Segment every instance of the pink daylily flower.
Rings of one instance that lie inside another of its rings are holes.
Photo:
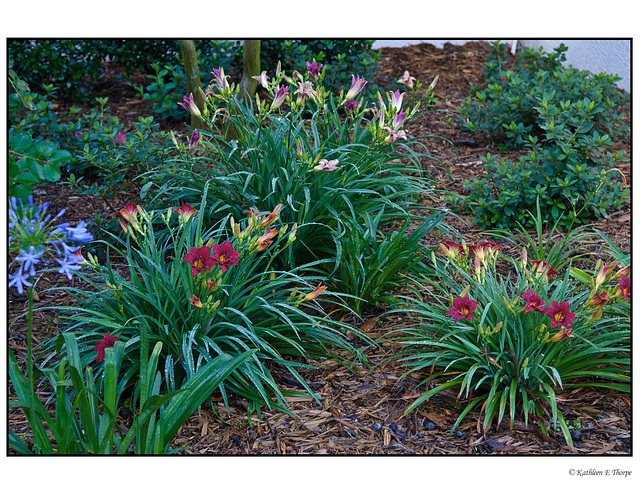
[[[256,79],[263,88],[268,88],[268,81],[269,77],[267,76],[266,71],[264,71],[258,76],[252,76],[253,79]]]
[[[314,168],[315,171],[335,171],[337,168],[337,164],[340,162],[337,159],[333,160],[320,159],[318,164]]]
[[[396,82],[401,83],[405,85],[410,89],[412,89],[414,85],[414,81],[416,81],[416,78],[410,75],[409,71],[405,71],[402,78]]]

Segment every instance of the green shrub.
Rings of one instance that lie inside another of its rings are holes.
[[[561,224],[565,228],[575,221],[584,222],[594,218],[606,217],[607,212],[621,207],[625,196],[624,185],[605,174],[616,167],[616,163],[625,160],[623,151],[612,153],[607,148],[613,144],[611,136],[627,136],[628,128],[621,125],[622,113],[616,113],[629,99],[628,95],[616,89],[617,76],[602,74],[596,75],[559,65],[567,48],[560,46],[553,55],[527,50],[515,60],[515,70],[508,70],[502,58],[504,47],[496,42],[485,67],[487,89],[473,89],[475,96],[466,100],[462,113],[466,120],[463,127],[472,132],[490,135],[503,147],[525,150],[525,154],[515,161],[488,154],[484,161],[485,176],[465,184],[467,203],[474,212],[476,223],[483,227],[491,226],[510,227],[527,221],[527,211],[534,211],[536,202],[540,200],[544,222],[553,222],[562,217]]]
[[[9,64],[9,80],[10,86],[9,99],[9,118],[10,126],[9,131],[8,178],[8,189],[9,195],[25,200],[31,195],[34,187],[45,182],[57,182],[61,176],[60,168],[68,163],[71,157],[69,152],[60,148],[58,143],[46,140],[41,136],[28,130],[22,129],[19,123],[19,116],[25,111],[35,111],[34,99],[38,96],[31,92],[27,83],[18,76],[12,68],[12,60]]]
[[[153,117],[139,117],[138,122],[134,123],[135,131],[128,134],[123,133],[123,124],[106,112],[110,109],[106,105],[108,98],[96,98],[98,108],[93,108],[90,113],[78,115],[79,109],[72,108],[68,116],[59,117],[57,113],[51,110],[51,99],[56,89],[47,86],[47,95],[34,97],[32,110],[14,128],[17,137],[23,140],[16,144],[26,143],[24,135],[34,135],[55,146],[69,150],[53,164],[60,162],[64,163],[71,185],[78,188],[78,193],[97,194],[108,197],[117,193],[119,187],[134,176],[158,166],[169,156],[170,136],[163,131],[159,131],[159,125],[153,122]]]

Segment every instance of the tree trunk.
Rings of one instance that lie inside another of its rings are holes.
[[[187,92],[193,94],[196,104],[202,113],[204,107],[204,100],[201,88],[201,83],[197,56],[195,44],[192,40],[177,40],[181,49],[183,58],[187,85]],[[206,130],[207,128],[204,122],[198,117],[192,114],[191,117],[191,127]]]
[[[258,81],[252,77],[260,75],[260,52],[261,44],[260,40],[244,40],[243,55],[243,75],[239,86],[240,88],[240,95],[245,101],[253,97],[257,89]]]
[[[251,77],[260,75],[260,40],[244,40],[243,49],[243,74],[239,86],[239,91],[238,96],[244,103],[249,104],[257,89],[258,81]],[[234,126],[229,123],[226,127],[225,136],[227,140],[233,140],[239,138]]]

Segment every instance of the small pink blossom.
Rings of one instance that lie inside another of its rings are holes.
[[[119,146],[126,144],[125,142],[127,137],[126,135],[119,132],[118,131],[116,138],[114,139],[114,143]]]

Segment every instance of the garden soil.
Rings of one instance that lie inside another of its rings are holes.
[[[247,418],[247,402],[231,396],[227,412],[219,392],[181,427],[172,445],[180,455],[208,454],[231,455],[387,454],[392,455],[426,454],[435,456],[456,455],[517,455],[594,454],[629,455],[631,451],[631,394],[586,387],[557,392],[559,408],[569,424],[575,426],[573,449],[567,445],[559,433],[544,434],[533,424],[516,421],[511,428],[507,420],[483,431],[479,409],[472,410],[454,431],[452,427],[467,402],[451,393],[439,393],[406,416],[407,407],[425,390],[423,383],[429,372],[406,375],[398,362],[388,359],[399,347],[387,341],[378,346],[368,346],[354,338],[353,343],[367,356],[370,368],[355,363],[350,370],[336,359],[308,362],[316,367],[300,372],[320,399],[320,403],[306,396],[294,378],[276,367],[272,371],[282,389],[296,394],[287,399],[292,414],[267,410]],[[436,188],[462,194],[463,181],[482,175],[481,156],[500,153],[489,143],[459,129],[457,110],[473,85],[481,86],[487,43],[474,42],[459,46],[447,44],[442,49],[425,43],[401,48],[382,48],[376,84],[382,88],[390,87],[406,71],[428,85],[438,75],[435,106],[406,129],[410,136],[435,136],[421,138],[433,158],[422,162],[426,175],[436,180]],[[78,194],[61,184],[44,187],[36,193],[37,200],[50,202],[53,212],[66,207],[68,222],[91,218],[97,213],[107,218],[129,201],[139,202],[139,190],[134,185],[108,201]],[[137,97],[134,88],[119,76],[118,67],[106,64],[106,76],[100,81],[100,95],[109,97],[109,113],[125,124],[124,132],[131,131],[139,116],[152,115],[147,102]],[[8,341],[20,361],[24,363],[26,350],[26,299],[11,290],[8,295]],[[353,322],[373,340],[409,325],[401,316],[383,317],[384,308],[369,308],[362,321]],[[595,226],[608,235],[624,252],[630,249],[631,210],[626,206]],[[452,208],[454,214],[447,220],[469,244],[486,240],[466,212],[455,210],[442,193],[440,207]],[[51,274],[40,280],[35,305],[39,307],[68,304],[68,297],[61,290],[48,290],[66,282]],[[37,343],[47,339],[60,330],[55,312],[36,310],[34,335]],[[21,412],[13,408],[9,413],[9,427],[29,442],[29,428]],[[629,161],[618,165],[631,185]],[[187,133],[186,125],[163,125],[165,129]],[[623,149],[630,157],[630,145],[616,141],[614,149]],[[434,233],[425,240],[435,246],[443,239]],[[600,256],[600,246],[588,248],[592,260]],[[142,74],[132,81],[137,85],[148,84]],[[66,102],[55,102],[54,107],[66,111]],[[630,119],[630,108],[623,109],[627,125]],[[131,417],[120,417],[123,425],[129,424]],[[515,158],[515,153],[502,153],[504,157]],[[9,398],[15,398],[10,386]]]

